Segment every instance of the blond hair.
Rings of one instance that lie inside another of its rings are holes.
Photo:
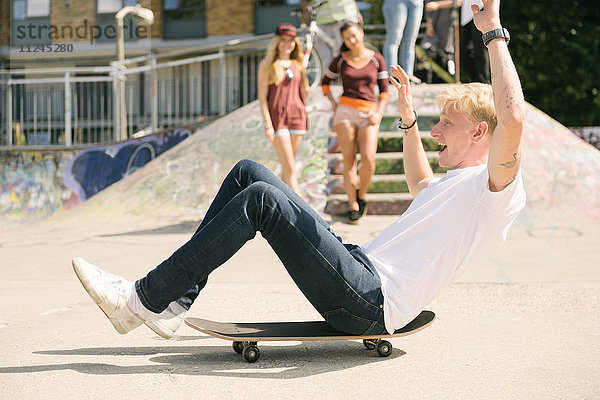
[[[480,83],[471,83],[467,84],[462,84],[454,85],[440,93],[436,98],[435,103],[442,110],[451,107],[465,115],[471,122],[476,123],[483,121],[487,123],[490,135],[493,133],[497,125],[497,120],[492,89],[491,85]]]
[[[277,85],[285,78],[284,73],[284,68],[279,61],[278,46],[282,36],[276,35],[271,41],[264,59],[266,62],[266,74],[268,78],[268,84],[273,84]],[[297,69],[301,72],[301,76],[303,85],[307,84],[306,72],[303,65],[304,59],[304,55],[301,44],[298,37],[294,37],[295,48],[290,55],[290,58],[295,65]]]

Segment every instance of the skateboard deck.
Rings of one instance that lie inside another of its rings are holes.
[[[189,317],[185,319],[186,324],[199,331],[218,338],[233,341],[233,348],[238,354],[242,354],[245,360],[249,362],[256,362],[260,355],[257,345],[257,341],[311,341],[350,340],[363,339],[363,343],[367,349],[376,350],[381,357],[388,357],[392,351],[392,345],[385,339],[410,335],[424,329],[432,323],[436,316],[433,312],[424,310],[416,318],[404,327],[391,334],[377,335],[351,335],[336,330],[323,321],[281,322],[237,323],[225,323],[212,321],[199,318]]]

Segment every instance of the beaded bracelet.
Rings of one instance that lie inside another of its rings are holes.
[[[415,110],[413,110],[413,111],[415,118],[414,122],[409,126],[403,126],[402,123],[402,118],[399,119],[398,124],[398,128],[406,131],[407,130],[411,128],[416,124],[418,116]]]

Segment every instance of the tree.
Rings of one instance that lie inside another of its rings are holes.
[[[532,0],[526,1],[506,0],[501,3],[501,21],[511,34],[510,50],[521,80],[526,100],[567,126],[600,126],[600,8],[596,2],[585,0]],[[372,5],[367,23],[376,24],[384,24],[381,11],[383,0],[365,0]]]
[[[553,1],[533,0],[523,3],[509,1],[502,5],[501,16],[503,24],[511,33],[512,38],[510,47],[523,87],[526,100],[567,126],[600,126],[600,17],[600,7],[592,2],[585,0]]]

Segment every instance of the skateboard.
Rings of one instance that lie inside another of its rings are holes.
[[[283,322],[239,323],[225,323],[212,321],[199,318],[189,317],[185,319],[187,325],[199,331],[214,337],[233,341],[233,348],[236,353],[241,354],[246,361],[250,363],[256,362],[260,356],[260,352],[257,346],[257,341],[318,341],[341,340],[353,340],[362,339],[365,347],[370,350],[375,350],[382,357],[388,357],[392,352],[392,344],[385,339],[410,335],[419,331],[432,324],[435,314],[431,311],[424,310],[416,318],[404,327],[391,334],[379,335],[351,335],[336,330],[323,321]]]

